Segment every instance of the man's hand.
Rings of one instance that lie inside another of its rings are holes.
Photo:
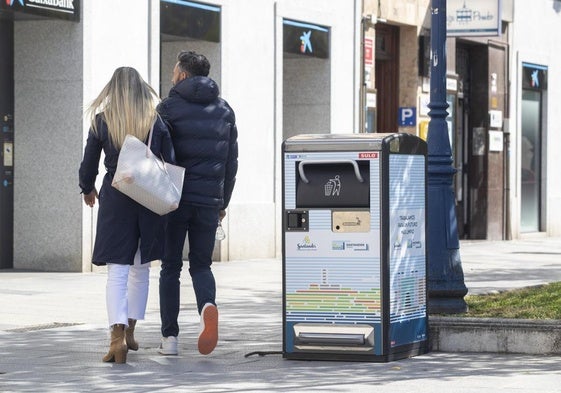
[[[84,201],[87,206],[92,207],[95,205],[95,201],[98,196],[97,190],[95,188],[88,194],[84,194],[83,199],[84,197]]]
[[[226,211],[224,210],[220,210],[219,213],[219,221],[222,221],[223,219],[226,215]]]

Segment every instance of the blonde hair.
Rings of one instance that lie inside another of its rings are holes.
[[[96,115],[101,113],[108,128],[108,133],[111,143],[117,148],[121,147],[127,134],[131,134],[144,142],[156,117],[156,106],[159,99],[157,94],[151,86],[143,80],[137,70],[131,67],[119,67],[114,72],[110,80],[97,97],[92,101],[85,113],[89,115],[93,132],[98,133],[98,125],[96,121]]]

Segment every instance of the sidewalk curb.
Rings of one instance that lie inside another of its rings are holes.
[[[431,350],[443,352],[474,352],[555,355],[561,355],[561,320],[528,320],[514,319],[449,317],[429,316],[429,338]]]

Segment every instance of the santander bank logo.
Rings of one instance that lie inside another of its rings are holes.
[[[8,6],[12,6],[13,5],[15,0],[6,0],[6,3]],[[24,6],[24,4],[23,0],[18,0],[19,4],[22,6]]]

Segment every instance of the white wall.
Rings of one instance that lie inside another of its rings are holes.
[[[512,144],[511,151],[516,154],[511,154],[511,179],[515,179],[514,183],[511,188],[512,230],[514,239],[520,237],[520,178],[521,148],[520,117],[522,82],[522,63],[526,62],[548,66],[547,117],[543,135],[547,137],[545,144],[546,166],[546,181],[547,236],[561,236],[561,171],[559,171],[558,152],[561,141],[561,134],[558,129],[561,122],[561,112],[557,109],[561,98],[561,54],[559,43],[559,26],[561,26],[561,6],[558,1],[548,0],[536,2],[530,2],[523,0],[515,0],[514,7],[514,14],[511,68],[511,113],[516,115],[511,121],[510,127]]]
[[[221,258],[230,260],[269,257],[274,255],[274,240],[275,232],[274,213],[275,209],[274,200],[274,84],[275,67],[274,58],[274,5],[273,1],[253,0],[222,0],[209,2],[222,7],[221,56],[221,96],[226,99],[235,111],[239,137],[239,167],[236,184],[230,205],[223,225],[227,234],[226,240],[221,242]]]
[[[14,268],[57,271],[81,271],[80,198],[77,176],[82,144],[81,121],[81,108],[76,104],[82,102],[82,54],[81,50],[82,30],[79,23],[56,20],[16,20],[14,26],[15,135],[14,166]]]

